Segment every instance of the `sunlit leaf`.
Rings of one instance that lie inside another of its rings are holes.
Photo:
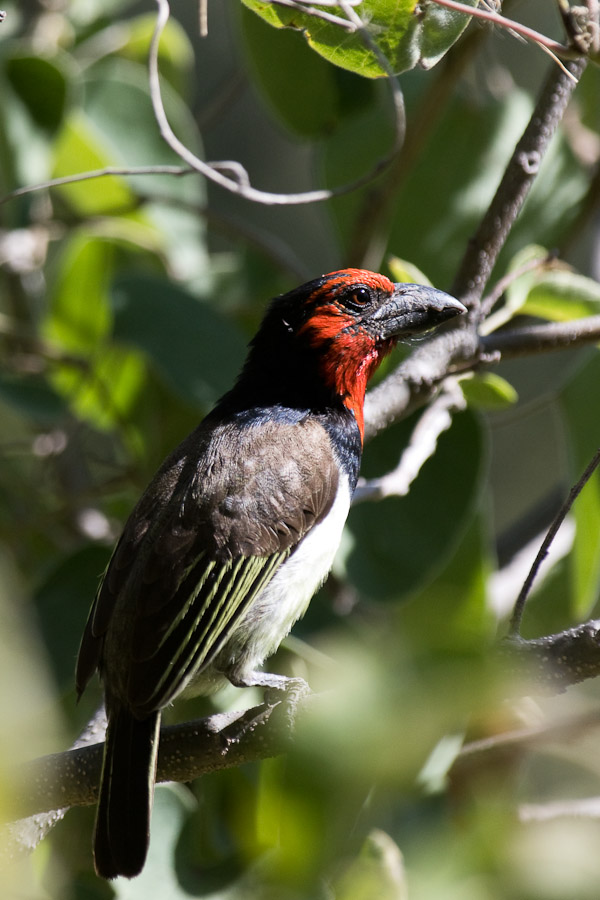
[[[66,121],[55,145],[53,176],[58,178],[118,165],[117,159],[113,156],[102,137],[89,119],[81,110],[76,110]],[[90,215],[130,208],[134,198],[123,178],[115,176],[104,177],[61,186],[55,189],[80,213]]]
[[[108,335],[113,320],[108,300],[108,287],[110,280],[114,255],[114,245],[109,242],[92,238],[84,232],[76,233],[64,248],[58,266],[58,274],[52,290],[49,312],[44,325],[44,332],[46,337],[71,350],[90,350]]]
[[[387,263],[394,281],[399,282],[423,284],[431,286],[431,283],[427,276],[413,263],[395,256],[388,257]]]
[[[523,313],[556,321],[567,321],[592,315],[597,315],[600,311],[600,282],[566,269],[557,269],[545,272],[541,278],[536,281],[529,292],[522,308]]]
[[[368,28],[371,36],[395,73],[403,72],[420,64],[425,67],[433,66],[455,41],[469,22],[469,16],[440,8],[434,4],[417,4],[416,0],[365,0],[357,10]],[[358,32],[350,33],[339,24],[327,22],[307,13],[258,0],[243,0],[245,5],[277,28],[290,27],[301,29],[311,47],[330,62],[366,77],[377,77],[384,74],[376,55]],[[326,10],[344,19],[343,13],[337,6]],[[467,0],[467,5],[476,5],[476,0]]]
[[[492,372],[479,374],[461,380],[461,387],[469,405],[475,408],[492,410],[505,408],[517,402],[518,396],[513,386],[505,379]]]

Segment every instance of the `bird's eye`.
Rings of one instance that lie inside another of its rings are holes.
[[[348,297],[348,303],[357,307],[363,307],[372,300],[371,292],[365,287],[360,287],[353,290]]]

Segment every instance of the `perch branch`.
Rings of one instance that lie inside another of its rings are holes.
[[[291,728],[297,723],[290,721],[290,708],[284,702],[273,705],[264,704],[248,710],[225,713],[161,729],[157,781],[187,782],[204,774],[279,755],[289,749]],[[502,643],[501,652],[514,668],[524,668],[545,690],[562,691],[566,686],[600,675],[600,620],[593,620],[575,628],[537,640],[507,639]],[[34,760],[22,767],[19,777],[26,786],[22,801],[23,814],[55,816],[50,810],[96,803],[101,768],[102,744],[97,743]],[[508,740],[516,740],[513,733],[464,746],[460,756],[465,757],[493,749],[504,750]],[[300,715],[313,703],[318,702],[318,696],[312,695],[299,708]],[[525,732],[526,741],[543,739],[544,733]],[[11,832],[21,826],[19,821],[10,826]]]
[[[264,704],[247,710],[216,714],[206,718],[161,728],[157,776],[157,782],[171,781],[187,782],[207,773],[270,757],[284,752],[289,747],[289,709],[285,701],[272,705]],[[25,786],[20,796],[21,808],[24,814],[30,816],[75,806],[91,805],[97,801],[104,744],[100,742],[39,758],[24,765],[18,774],[19,781]],[[20,824],[13,823],[11,830]]]

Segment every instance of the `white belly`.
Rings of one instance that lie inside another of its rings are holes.
[[[215,670],[227,671],[232,665],[237,674],[254,672],[269,655],[273,654],[298,619],[304,615],[311,599],[328,574],[338,547],[349,509],[351,497],[347,477],[342,474],[335,500],[328,515],[308,533],[292,556],[283,563],[267,586],[257,598],[211,666],[200,675],[194,687],[201,692],[203,680],[212,682],[216,674]]]

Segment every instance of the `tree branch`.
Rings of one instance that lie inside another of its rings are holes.
[[[545,691],[562,692],[569,686],[580,683],[600,675],[600,620],[590,620],[582,624],[555,634],[527,640],[516,635],[512,635],[503,640],[500,646],[501,656],[506,659],[511,667],[520,668],[525,672],[529,684],[533,683]]]
[[[265,704],[243,711],[223,713],[161,729],[157,781],[188,782],[205,774],[278,755],[289,749],[291,732],[303,712],[320,698],[311,694],[292,714],[287,703]],[[526,671],[529,685],[532,679],[545,691],[557,691],[600,674],[600,620],[592,620],[575,628],[534,640],[511,638],[502,642],[500,652],[511,668]],[[23,813],[32,816],[47,815],[50,820],[56,813],[48,811],[60,808],[59,818],[69,806],[91,805],[96,802],[101,769],[103,744],[97,743],[34,760],[23,767],[18,776],[27,789],[21,798]],[[461,753],[461,757],[488,749],[488,741],[467,745]],[[21,820],[8,828],[14,856],[19,846],[13,835],[23,826]],[[505,741],[508,736],[500,735],[493,739],[494,744]]]
[[[290,736],[290,709],[285,700],[274,704],[263,704],[247,710],[216,714],[205,718],[162,728],[157,771],[157,782],[173,781],[187,782],[208,773],[277,755],[289,748]],[[104,744],[100,742],[39,758],[24,765],[16,776],[25,787],[20,799],[23,815],[31,816],[75,806],[93,805],[97,800]],[[11,825],[12,833],[20,827],[20,821]]]
[[[498,256],[531,188],[551,139],[561,120],[575,86],[571,76],[578,80],[585,69],[587,59],[567,62],[568,74],[554,67],[550,72],[528,124],[511,157],[496,193],[477,230],[469,242],[451,290],[469,309],[478,304]]]
[[[480,339],[481,347],[485,353],[500,353],[502,357],[507,358],[565,349],[592,343],[600,342],[600,314],[576,320],[525,326],[521,328],[495,332]]]
[[[468,245],[450,292],[472,310],[472,315],[458,323],[441,330],[421,346],[386,379],[368,395],[365,407],[365,438],[370,437],[429,400],[433,396],[437,384],[456,367],[463,368],[477,364],[481,357],[481,348],[476,331],[479,317],[479,304],[484,290],[507,236],[524,203],[550,141],[561,119],[574,87],[573,81],[560,69],[552,66],[529,122],[508,164],[495,195]],[[571,74],[579,78],[585,68],[586,59],[566,63]]]

